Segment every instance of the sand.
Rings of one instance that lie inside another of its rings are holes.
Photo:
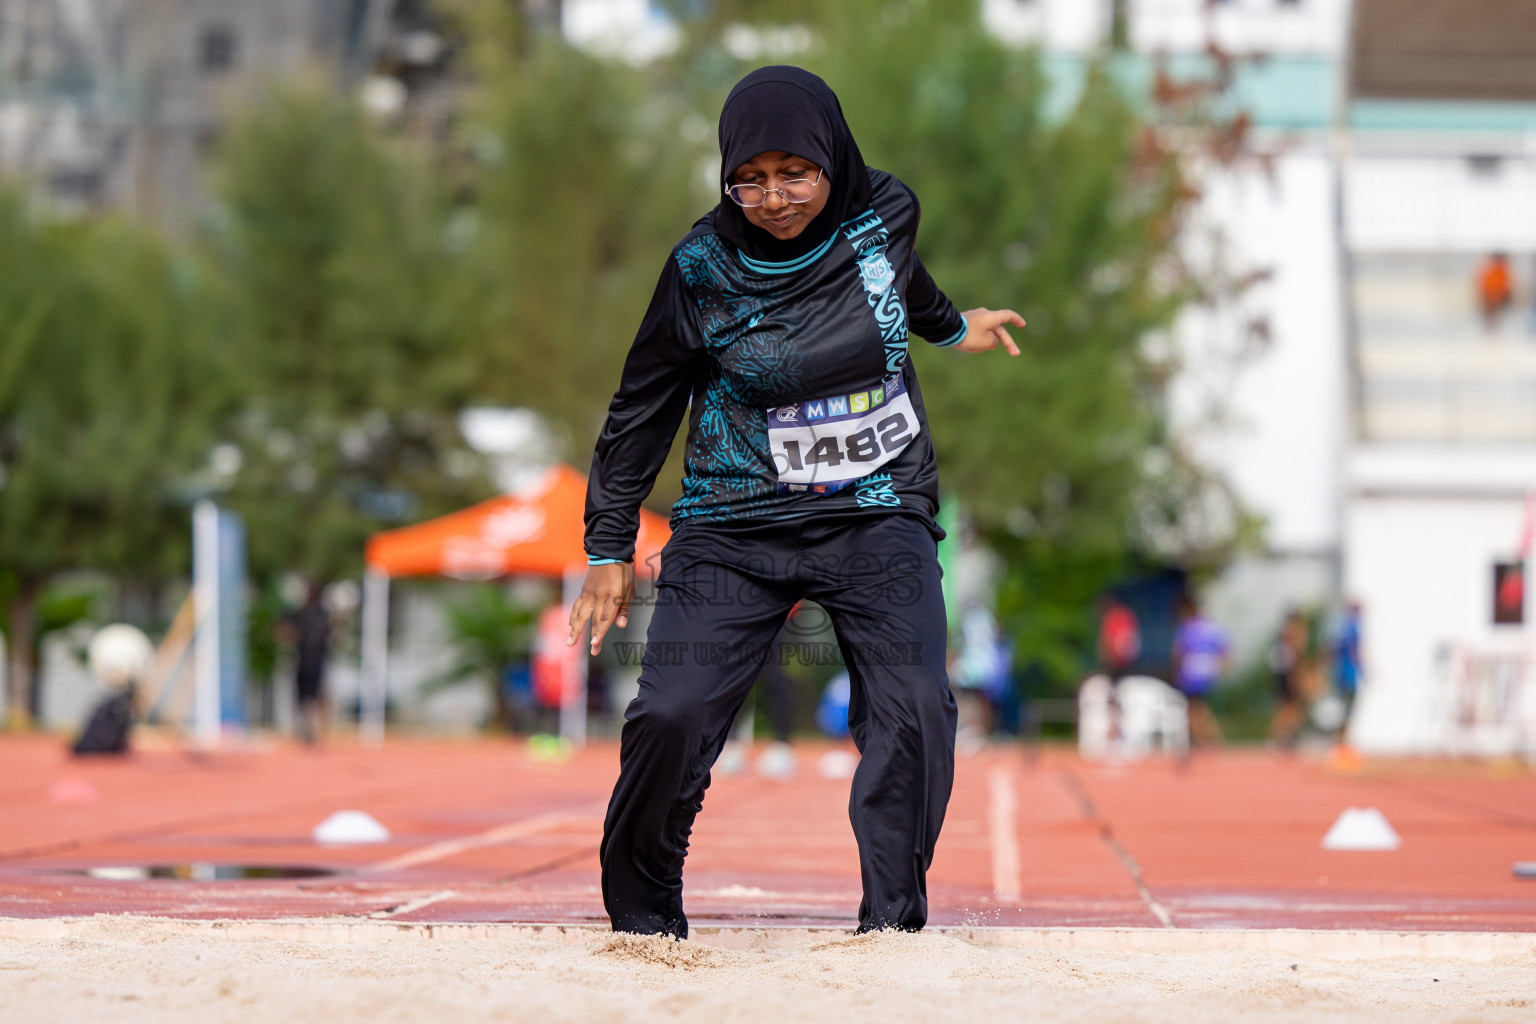
[[[721,1022],[879,1021],[883,1024],[1004,1021],[1174,1022],[1363,1020],[1489,1022],[1536,1021],[1536,955],[1528,943],[1513,953],[1466,956],[1375,957],[1334,941],[1330,957],[1260,949],[1092,949],[1054,949],[1038,938],[961,932],[856,936],[830,932],[723,932],[694,943],[615,936],[597,930],[484,926],[462,929],[388,925],[198,923],[106,916],[70,921],[0,923],[0,1023],[52,1020],[349,1024],[354,1021]]]

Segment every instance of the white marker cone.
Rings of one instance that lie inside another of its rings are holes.
[[[859,763],[859,756],[842,749],[832,749],[821,755],[817,763],[818,772],[822,777],[832,779],[845,779],[852,778]]]
[[[1351,808],[1344,811],[1322,839],[1322,848],[1330,850],[1353,851],[1380,850],[1396,850],[1401,846],[1401,840],[1382,813],[1376,808]]]
[[[355,810],[342,810],[332,814],[314,828],[311,833],[315,841],[328,844],[354,844],[387,842],[391,837],[389,830],[367,813]]]

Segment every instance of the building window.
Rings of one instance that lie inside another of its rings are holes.
[[[1524,621],[1525,590],[1524,585],[1524,562],[1501,562],[1494,565],[1493,580],[1493,623],[1497,625],[1522,625]]]
[[[202,70],[207,73],[218,73],[227,71],[234,67],[236,59],[236,43],[234,31],[226,26],[211,26],[204,29],[201,36],[200,45],[199,63]]]
[[[1470,174],[1475,178],[1494,178],[1499,176],[1503,169],[1504,160],[1502,156],[1494,154],[1475,154],[1467,156],[1466,161]]]

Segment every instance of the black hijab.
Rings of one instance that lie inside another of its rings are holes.
[[[795,66],[768,66],[752,72],[737,83],[726,100],[719,121],[722,190],[730,184],[734,170],[763,151],[782,151],[820,164],[830,179],[831,195],[826,206],[795,239],[780,240],[750,223],[737,203],[722,194],[713,219],[717,233],[752,259],[779,263],[799,258],[822,244],[845,221],[863,212],[872,197],[867,167],[845,119],[837,97],[821,78]]]

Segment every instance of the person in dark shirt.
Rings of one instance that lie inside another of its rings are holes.
[[[1271,742],[1286,750],[1296,747],[1305,719],[1305,700],[1303,676],[1307,654],[1307,624],[1300,611],[1293,609],[1286,613],[1279,633],[1270,651],[1270,666],[1275,684],[1275,702],[1269,734]]]
[[[324,679],[332,629],[330,614],[323,601],[324,589],[319,582],[310,582],[304,605],[290,615],[287,621],[287,631],[295,649],[296,730],[298,737],[306,746],[314,746],[323,741],[327,714],[324,690]]]
[[[927,920],[926,878],[952,786],[956,712],[945,669],[946,627],[936,546],[937,468],[908,347],[908,332],[961,352],[1018,351],[1004,324],[1024,325],[1017,312],[975,309],[962,314],[938,288],[914,252],[920,209],[915,194],[892,175],[866,167],[834,94],[820,78],[795,67],[767,67],[751,73],[734,87],[719,118],[723,198],[671,252],[629,355],[593,457],[586,502],[587,577],[571,612],[569,644],[591,623],[594,654],[611,624],[627,625],[640,503],[649,493],[686,410],[689,416],[683,494],[672,511],[673,535],[663,550],[639,693],[626,710],[617,783],[607,812],[600,852],[604,903],[616,931],[687,937],[681,875],[692,825],[733,718],[773,649],[772,641],[798,600],[816,600],[830,616],[851,680],[849,727],[861,754],[849,810],[860,853],[864,893],[858,929],[920,929]]]

